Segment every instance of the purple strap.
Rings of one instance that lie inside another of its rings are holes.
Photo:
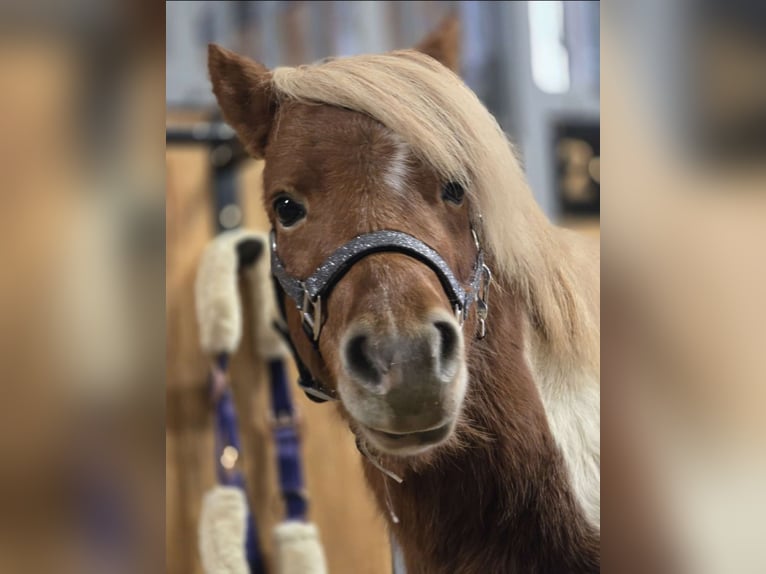
[[[277,457],[280,488],[285,502],[287,520],[306,520],[307,506],[301,462],[300,445],[294,410],[291,399],[284,361],[279,359],[269,361],[269,369],[271,384],[271,393],[272,411],[274,423],[274,437]]]
[[[236,413],[232,395],[230,388],[226,382],[226,372],[228,365],[228,355],[222,354],[217,357],[211,378],[211,387],[215,401],[215,455],[218,480],[221,485],[238,487],[246,493],[244,476],[237,468],[227,469],[222,465],[221,460],[224,449],[228,446],[234,447],[241,453],[241,447],[238,433]],[[259,546],[257,528],[252,514],[248,508],[246,539],[246,554],[251,574],[265,574],[265,570],[262,553]]]

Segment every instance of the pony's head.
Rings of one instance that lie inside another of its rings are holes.
[[[317,353],[312,347],[313,330],[305,333],[296,306],[303,298],[287,299],[288,326],[303,359],[324,359],[310,368],[322,382],[336,390],[347,412],[374,446],[390,452],[411,453],[447,439],[453,428],[465,391],[467,379],[466,348],[473,341],[475,315],[470,312],[463,326],[436,272],[424,262],[403,253],[380,251],[356,260],[322,301]],[[432,167],[417,157],[405,140],[376,120],[354,111],[326,105],[286,102],[280,111],[279,126],[267,148],[264,181],[265,204],[271,216],[278,256],[291,277],[306,279],[342,246],[348,245],[355,237],[382,229],[406,233],[437,251],[462,285],[468,285],[478,253],[472,238],[469,207],[461,184],[443,179]]]
[[[216,46],[209,47],[209,68],[215,94],[225,117],[253,156],[265,159],[264,201],[274,232],[276,253],[288,276],[302,280],[309,278],[334,252],[358,236],[380,230],[403,232],[435,250],[460,285],[468,292],[479,252],[472,230],[485,239],[492,258],[508,271],[515,263],[509,251],[498,252],[497,245],[507,246],[511,227],[524,239],[513,255],[523,254],[532,237],[523,235],[538,221],[539,212],[510,185],[524,186],[523,177],[504,136],[494,119],[453,72],[437,61],[440,44],[431,37],[427,55],[414,50],[330,60],[315,65],[269,71],[264,66]],[[314,343],[295,301],[285,296],[289,334],[308,369],[338,396],[358,431],[382,452],[405,455],[419,453],[448,440],[456,425],[468,383],[467,359],[475,342],[478,325],[475,304],[462,320],[438,270],[410,254],[383,250],[354,261],[321,303],[321,334]]]

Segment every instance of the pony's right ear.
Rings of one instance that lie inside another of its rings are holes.
[[[269,70],[264,65],[225,49],[215,44],[208,44],[208,69],[214,92],[226,122],[232,127],[247,150],[255,157],[263,157],[276,108]]]

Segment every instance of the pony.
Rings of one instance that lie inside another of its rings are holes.
[[[281,268],[281,278],[304,288],[316,270],[334,268],[348,246],[380,239],[386,244],[378,251],[370,247],[345,267],[322,299],[309,306],[279,289],[287,333],[304,371],[323,385],[324,398],[337,398],[338,410],[358,439],[367,481],[412,574],[523,572],[598,572],[600,565],[600,454],[599,248],[591,240],[553,225],[537,206],[512,146],[488,109],[451,69],[455,60],[431,37],[427,51],[409,50],[325,60],[311,65],[273,69],[213,44],[209,46],[208,65],[214,93],[224,116],[253,157],[264,159],[263,200],[272,228],[273,264]],[[478,264],[492,273],[491,301],[487,301],[487,274],[480,288],[471,281]],[[453,282],[463,286],[473,304],[455,304]]]

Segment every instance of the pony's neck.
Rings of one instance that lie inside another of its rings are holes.
[[[486,340],[476,342],[469,358],[470,383],[461,422],[456,432],[455,444],[444,447],[430,458],[403,468],[404,483],[400,485],[387,478],[369,463],[364,464],[367,477],[383,510],[390,504],[400,520],[390,526],[403,550],[409,574],[455,572],[598,572],[599,541],[597,532],[588,522],[570,486],[565,463],[548,425],[544,408],[524,355],[523,312],[520,305],[504,303],[492,309],[491,331]]]

